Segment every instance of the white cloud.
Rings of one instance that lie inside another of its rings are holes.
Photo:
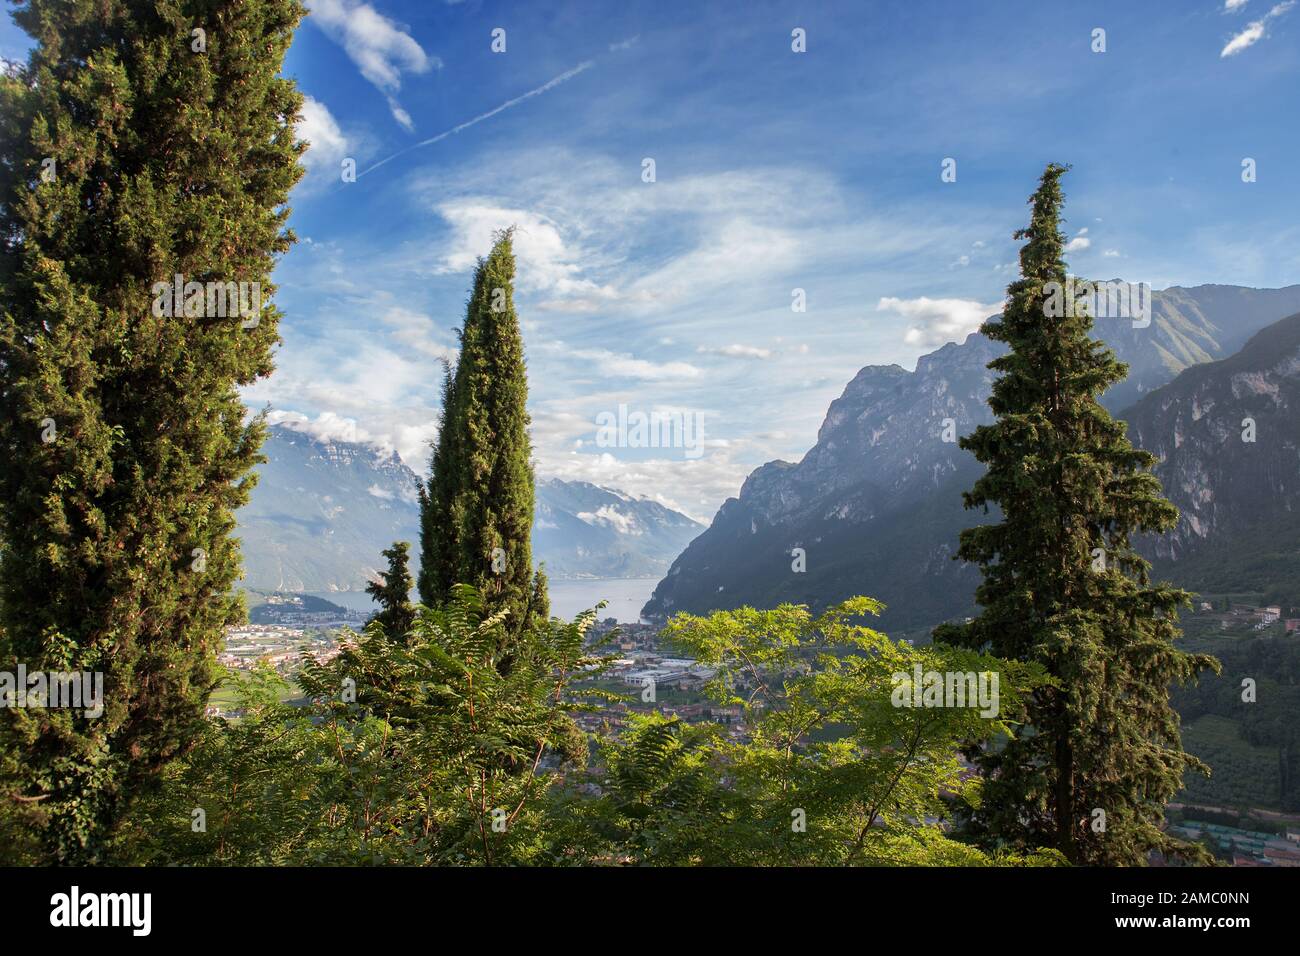
[[[1245,29],[1232,37],[1222,50],[1220,56],[1224,58],[1238,53],[1253,45],[1265,35],[1265,21],[1262,19],[1249,23]]]
[[[1088,231],[1087,226],[1079,231],[1077,235],[1068,242],[1064,248],[1065,252],[1079,251],[1089,248],[1091,244],[1091,240],[1086,235]]]
[[[1103,251],[1103,256],[1107,258],[1116,258],[1121,256],[1120,250],[1114,249],[1107,249]]]
[[[324,412],[313,419],[299,412],[284,410],[271,410],[266,419],[270,425],[280,425],[323,442],[335,441],[370,445],[377,448],[392,450],[379,436],[364,429],[355,420],[344,418],[332,412]]]
[[[409,131],[414,128],[410,116],[395,99],[395,94],[400,91],[403,72],[422,74],[435,67],[441,67],[441,60],[428,55],[403,27],[379,13],[370,4],[354,0],[308,0],[312,20],[332,39],[340,44],[365,78],[384,94],[395,120]]]
[[[395,98],[390,95],[386,98],[392,116],[401,126],[409,132],[414,132],[414,123],[408,111],[405,110]]]
[[[700,346],[696,351],[702,354],[711,354],[735,358],[766,360],[773,355],[773,351],[764,348],[739,344],[731,344],[719,347]]]
[[[974,300],[950,298],[933,299],[928,297],[909,299],[881,297],[876,310],[893,312],[913,322],[903,337],[906,345],[924,347],[963,341],[968,334],[978,329],[985,319],[1001,310],[1002,303],[983,304]]]
[[[1225,0],[1224,11],[1227,12],[1235,12],[1247,6],[1248,0]]]
[[[338,180],[342,160],[351,155],[355,155],[355,145],[340,128],[335,118],[326,105],[310,96],[305,96],[302,108],[302,118],[297,127],[298,138],[311,144],[300,160],[308,172],[302,183],[309,189]]]
[[[385,455],[396,452],[405,464],[419,474],[423,474],[428,464],[430,442],[437,436],[437,426],[431,419],[412,425],[394,421],[390,415],[384,415],[369,427],[356,419],[330,411],[320,413],[314,418],[294,410],[272,409],[267,416],[268,423],[285,427],[324,442],[342,442],[366,445]],[[386,496],[370,488],[370,493],[380,497]]]
[[[521,289],[541,291],[553,297],[572,300],[562,304],[577,311],[589,311],[617,297],[613,289],[580,277],[580,262],[587,258],[583,249],[566,242],[557,224],[548,217],[523,209],[505,207],[484,199],[467,198],[446,202],[437,206],[437,212],[452,226],[452,236],[438,267],[442,273],[459,273],[471,270],[480,256],[490,249],[496,232],[511,227],[516,228],[512,244],[517,262],[518,285]],[[555,302],[542,302],[540,308],[556,308]]]
[[[1252,46],[1267,35],[1267,26],[1270,21],[1287,13],[1295,4],[1296,0],[1286,0],[1284,2],[1276,4],[1260,19],[1248,23],[1246,27],[1231,38],[1221,51],[1220,57],[1224,58],[1238,54]],[[1226,9],[1236,9],[1230,7]]]
[[[621,534],[630,535],[641,535],[643,531],[634,515],[626,515],[620,512],[612,505],[603,505],[595,512],[578,512],[576,517],[588,524],[593,526],[604,525],[611,527]]]
[[[304,165],[335,163],[347,154],[348,140],[325,104],[308,95],[303,98],[302,119],[298,127],[299,138],[311,144],[303,159]]]

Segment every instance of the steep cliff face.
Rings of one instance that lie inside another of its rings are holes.
[[[876,513],[926,495],[955,473],[966,454],[958,449],[954,439],[990,417],[984,401],[992,376],[985,366],[999,351],[995,344],[976,333],[962,346],[951,344],[919,360],[915,373],[896,366],[868,366],[860,371],[830,407],[818,434],[817,443],[799,463],[774,462],[763,466],[748,477],[739,496],[754,520],[768,526],[820,519],[870,520]]]
[[[973,573],[950,559],[957,540],[947,532],[973,521],[962,511],[960,493],[978,475],[978,464],[956,445],[956,438],[992,418],[984,400],[993,378],[986,365],[999,351],[998,345],[975,333],[962,345],[950,344],[919,360],[915,373],[893,366],[863,368],[830,407],[814,448],[798,464],[771,462],[749,475],[738,498],[726,501],[708,531],[695,540],[677,560],[647,606],[647,616],[750,604],[766,606],[786,600],[819,605],[853,593],[897,596],[889,620],[909,625],[917,618],[908,610],[919,605],[900,600],[918,587],[926,588],[925,614],[937,608],[957,614],[973,586]]]
[[[1231,358],[1189,369],[1171,383],[1143,399],[1125,413],[1133,441],[1160,457],[1156,472],[1181,515],[1175,532],[1145,543],[1145,550],[1165,568],[1180,563],[1189,571],[1219,556],[1226,561],[1241,559],[1243,551],[1261,554],[1288,543],[1276,540],[1300,518],[1300,317],[1298,313],[1257,333]],[[1290,549],[1300,551],[1300,540],[1290,540]]]
[[[951,440],[992,419],[986,403],[993,376],[986,366],[1003,348],[976,333],[919,359],[914,373],[896,366],[868,366],[859,372],[830,407],[814,446],[799,463],[771,462],[751,473],[737,497],[725,502],[710,527],[677,558],[643,611],[648,617],[791,600],[819,607],[858,593],[876,596],[890,605],[882,621],[892,627],[927,626],[970,609],[977,574],[952,558],[961,529],[989,519],[961,508],[961,495],[980,473],[980,466]],[[1129,319],[1098,319],[1095,329],[1130,367],[1130,377],[1105,395],[1103,402],[1115,412],[1188,370],[1231,354],[1264,325],[1300,308],[1300,285],[1272,291],[1205,285],[1154,293],[1150,326],[1135,329]],[[804,570],[799,570],[794,548],[804,549]]]
[[[548,576],[555,579],[575,578],[652,577],[664,573],[673,558],[704,528],[699,523],[654,501],[588,483],[550,479],[538,481],[533,538],[535,560],[544,561]]]

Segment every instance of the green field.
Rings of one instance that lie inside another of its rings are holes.
[[[225,714],[237,704],[236,687],[232,681],[227,681],[213,691],[208,700],[209,705],[220,707]],[[303,690],[291,679],[288,685],[279,696],[281,701],[290,701],[303,696]]]
[[[1278,763],[1278,748],[1271,746],[1254,746],[1242,738],[1238,722],[1208,713],[1183,727],[1183,741],[1185,749],[1209,764],[1212,769],[1212,777],[1208,780],[1200,774],[1190,773],[1184,777],[1185,788],[1179,800],[1235,807],[1276,807],[1280,802]]]

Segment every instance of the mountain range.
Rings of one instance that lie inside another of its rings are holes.
[[[726,500],[710,525],[674,562],[642,612],[649,618],[747,605],[769,607],[786,600],[821,607],[855,594],[869,594],[887,603],[882,623],[897,629],[928,627],[972,610],[977,570],[953,559],[960,529],[994,518],[962,509],[961,493],[969,489],[983,468],[955,440],[992,417],[986,402],[994,375],[985,366],[1005,348],[975,332],[920,358],[913,372],[896,365],[863,367],[829,408],[814,445],[798,463],[771,461],[749,475],[736,498]],[[1150,324],[1139,328],[1129,320],[1098,319],[1094,330],[1130,368],[1129,376],[1102,396],[1104,405],[1132,425],[1136,442],[1163,457],[1158,473],[1170,498],[1185,512],[1178,530],[1167,542],[1148,542],[1153,557],[1172,567],[1244,535],[1274,512],[1294,515],[1299,503],[1294,433],[1295,367],[1285,355],[1290,327],[1281,317],[1300,311],[1300,285],[1270,290],[1208,284],[1153,292]],[[1224,421],[1239,421],[1254,409],[1259,438],[1246,453],[1222,445]],[[1214,415],[1196,412],[1197,402],[1218,402]]]
[[[1256,333],[1239,352],[1224,360],[1190,368],[1166,386],[1150,394],[1124,413],[1133,442],[1160,457],[1155,471],[1169,497],[1181,510],[1175,531],[1147,541],[1143,549],[1155,563],[1158,572],[1189,588],[1214,592],[1262,591],[1274,601],[1293,603],[1300,599],[1300,317],[1297,313]]]
[[[382,550],[398,539],[412,542],[413,561],[418,558],[418,476],[394,453],[366,444],[321,438],[286,423],[271,426],[263,450],[268,460],[259,467],[259,480],[248,504],[237,513],[245,570],[243,586],[259,591],[361,591],[383,566]],[[697,522],[654,501],[586,483],[553,479],[537,481],[533,542],[534,563],[544,563],[551,578],[656,577],[702,528]]]

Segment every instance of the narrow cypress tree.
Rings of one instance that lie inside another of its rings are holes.
[[[442,398],[438,436],[433,448],[427,485],[421,481],[418,489],[420,517],[420,567],[417,578],[418,593],[423,604],[432,607],[447,600],[450,584],[456,581],[459,556],[450,524],[450,504],[461,479],[453,449],[459,446],[453,431],[456,427],[454,390],[456,370],[444,359]]]
[[[1003,844],[1056,847],[1073,863],[1142,865],[1151,849],[1187,853],[1188,847],[1161,833],[1164,803],[1180,789],[1183,770],[1205,766],[1181,749],[1178,717],[1167,700],[1171,682],[1188,680],[1217,661],[1176,651],[1177,609],[1189,600],[1187,592],[1149,581],[1149,566],[1131,547],[1134,533],[1167,531],[1176,524],[1177,510],[1163,498],[1158,480],[1149,471],[1155,457],[1130,445],[1124,423],[1112,419],[1097,397],[1128,372],[1107,347],[1090,336],[1092,320],[1086,308],[1049,308],[1053,283],[1065,284],[1064,237],[1059,228],[1062,165],[1048,165],[1033,196],[1031,223],[1014,237],[1027,240],[1020,253],[1021,278],[1008,286],[1009,299],[1000,318],[984,324],[983,333],[1011,348],[989,366],[999,373],[988,403],[998,419],[960,441],[988,470],[964,498],[967,508],[999,506],[1003,520],[962,532],[958,558],[979,564],[985,578],[976,593],[983,613],[967,625],[940,627],[936,640],[990,649],[996,656],[1042,663],[1060,685],[1033,694],[1020,718],[1028,726],[1004,748],[976,755],[988,779],[973,829]]]
[[[373,599],[380,604],[381,609],[372,619],[381,625],[386,635],[392,639],[404,639],[409,633],[415,621],[415,611],[409,597],[413,582],[409,569],[409,544],[405,542],[395,542],[392,547],[381,552],[388,561],[387,571],[381,575],[383,582],[369,582],[366,589]]]
[[[103,673],[103,714],[94,718],[80,708],[6,709],[0,721],[6,746],[23,748],[22,772],[3,782],[4,795],[29,806],[47,860],[65,863],[99,862],[131,795],[191,744],[213,683],[211,664],[228,625],[244,618],[242,602],[231,593],[240,568],[233,511],[248,499],[264,426],[246,417],[237,389],[270,372],[279,314],[268,302],[273,261],[294,241],[286,227],[288,192],[301,174],[294,131],[302,97],[279,69],[303,10],[295,0],[99,0],[94,3],[26,0],[12,16],[36,40],[26,68],[0,82],[0,503],[0,667]],[[176,275],[197,285],[172,298]]]
[[[447,369],[440,430],[432,458],[430,479],[421,490],[421,566],[418,589],[423,603],[432,606],[449,602],[454,584],[470,584],[481,592],[490,610],[508,609],[510,633],[548,616],[545,576],[532,570],[530,538],[534,511],[534,482],[528,433],[527,383],[523,344],[513,303],[514,261],[511,230],[499,234],[488,257],[478,262],[464,323],[459,333],[460,350],[454,371]]]

